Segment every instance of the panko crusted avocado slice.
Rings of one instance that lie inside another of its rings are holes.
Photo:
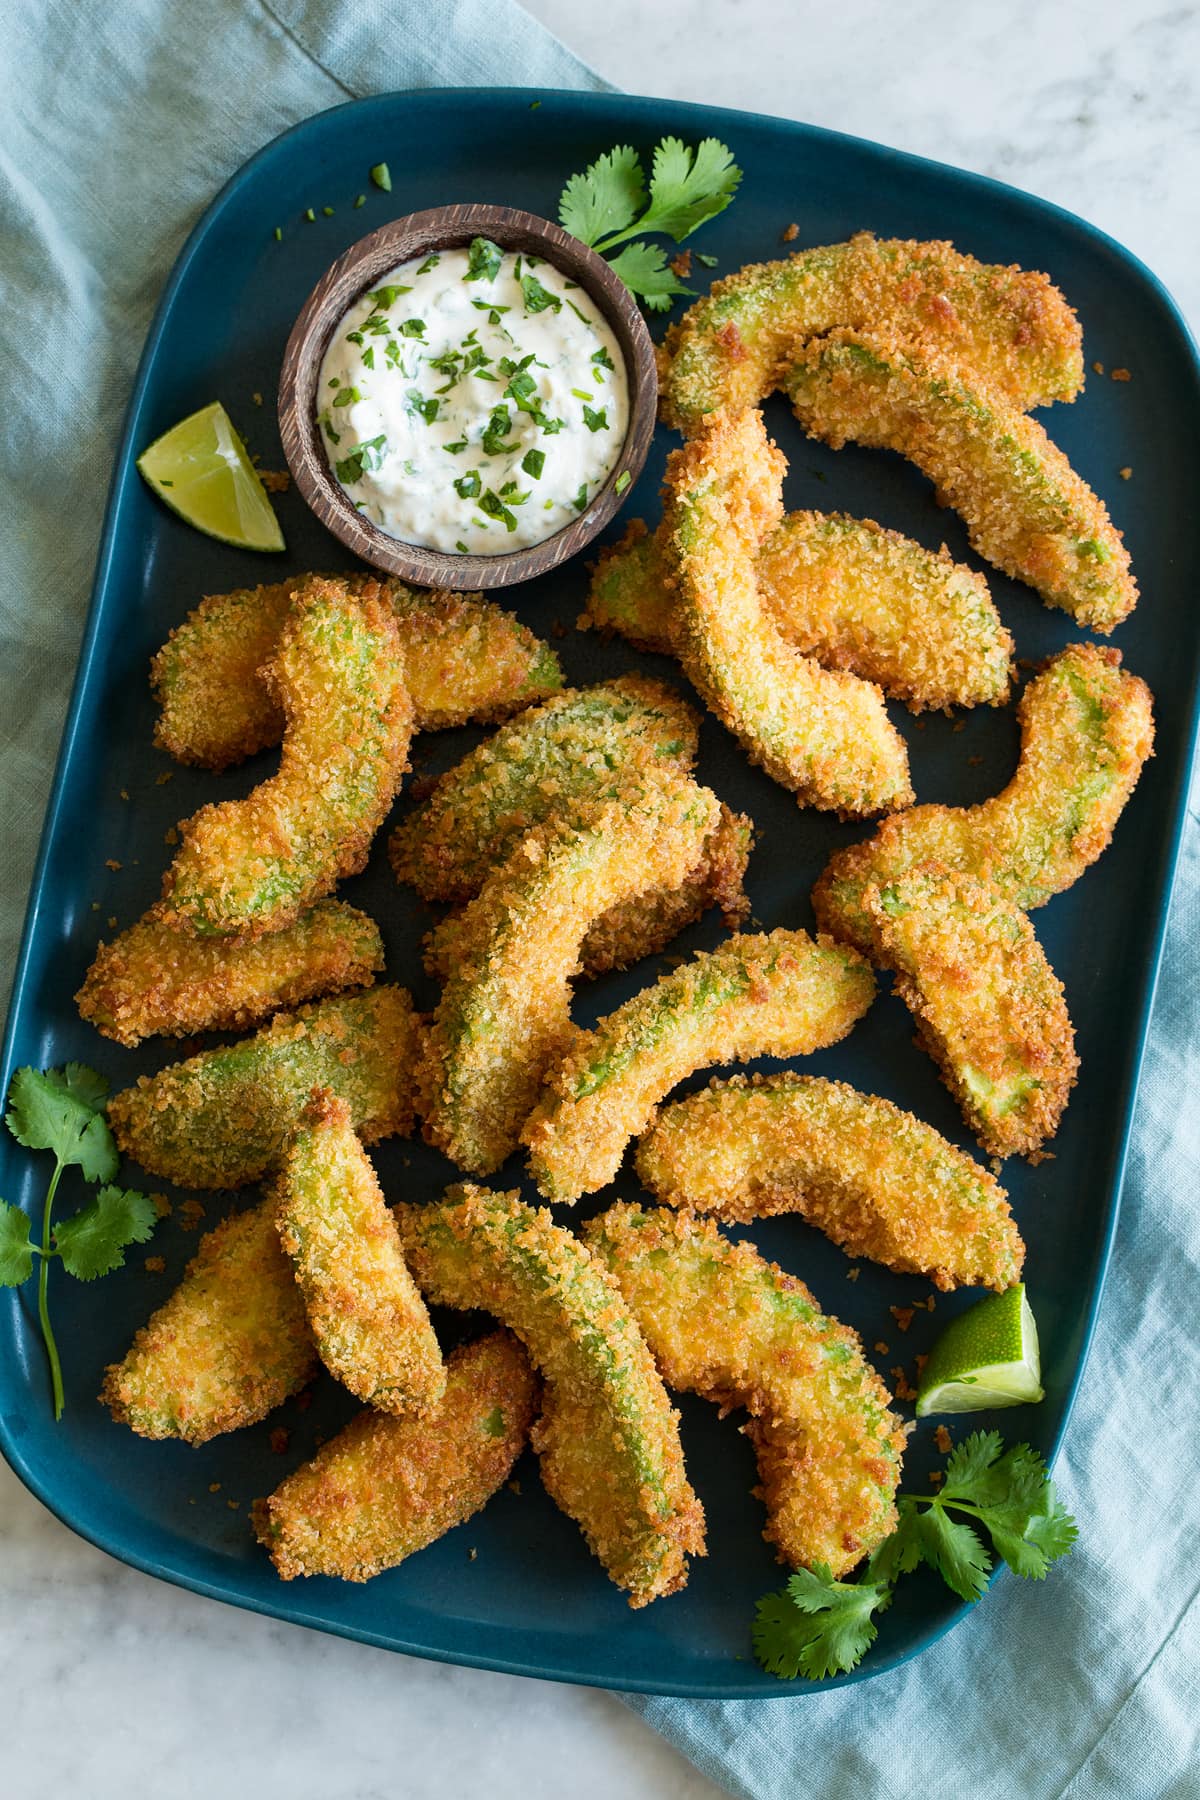
[[[383,984],[363,994],[328,1000],[279,1017],[255,1036],[172,1065],[114,1095],[106,1112],[119,1148],[148,1171],[186,1187],[217,1188],[242,1186],[276,1167],[314,1087],[326,1088],[347,1102],[353,1127],[366,1145],[392,1135],[409,1136],[413,1128],[414,1069],[419,1055],[420,1023],[405,989]]]
[[[1020,761],[1013,778],[997,796],[968,808],[926,803],[881,823],[871,837],[834,854],[812,894],[820,928],[870,954],[875,932],[861,899],[867,886],[882,887],[926,861],[994,882],[1006,899],[1028,912],[1072,885],[1103,852],[1153,746],[1152,696],[1144,681],[1122,669],[1120,651],[1080,642],[1057,654],[1025,688],[1017,709],[1021,733]]]
[[[268,676],[287,720],[279,771],[244,799],[206,806],[180,826],[181,845],[165,878],[157,917],[173,928],[201,936],[254,937],[279,930],[365,864],[373,837],[391,805],[405,771],[414,718],[397,628],[391,611],[377,599],[353,597],[344,581],[310,579],[297,593]]]
[[[1009,696],[1013,648],[981,574],[874,522],[837,513],[797,512],[786,515],[760,542],[755,569],[761,603],[783,638],[798,652],[878,684],[887,695],[903,700],[912,711],[1005,704]],[[633,521],[622,541],[606,550],[596,564],[581,628],[615,631],[639,648],[671,654],[676,585],[662,528],[650,535],[641,521]]]
[[[1023,409],[1074,398],[1084,384],[1079,318],[1046,275],[1012,266],[983,264],[946,242],[881,239],[862,232],[843,243],[804,249],[783,260],[747,266],[717,282],[669,332],[659,358],[663,420],[689,436],[702,428],[706,414],[755,406],[781,383],[789,362],[807,341],[840,327],[878,329],[938,351]]]
[[[208,1030],[247,1030],[280,1011],[337,991],[370,986],[383,967],[384,953],[378,927],[366,914],[340,901],[324,900],[278,933],[242,942],[195,938],[173,930],[149,914],[108,944],[101,944],[76,999],[80,1014],[106,1036],[130,1048],[152,1035],[185,1036]]]
[[[204,1236],[177,1289],[138,1333],[123,1361],[108,1368],[100,1397],[116,1419],[148,1439],[176,1438],[199,1445],[220,1434],[258,1422],[308,1381],[318,1365],[301,1295],[278,1239],[272,1202],[265,1201],[227,1219]]]
[[[160,710],[154,741],[180,761],[220,771],[280,742],[286,719],[279,697],[262,673],[274,660],[296,595],[309,577],[298,577],[286,582],[206,597],[172,633],[151,664],[151,685]],[[346,577],[347,589],[361,598],[376,598],[394,614],[414,711],[415,730],[432,730],[502,719],[562,688],[562,673],[555,653],[508,612],[480,594],[414,591],[400,581],[364,576]]]
[[[1135,608],[1138,594],[1127,551],[1102,502],[1074,470],[1040,424],[957,368],[948,357],[915,349],[904,340],[871,333],[835,332],[808,345],[788,373],[785,385],[797,415],[809,434],[840,449],[847,441],[898,452],[916,465],[935,485],[939,500],[961,515],[975,551],[1009,575],[1032,586],[1048,605],[1067,611],[1080,625],[1107,634]]]
[[[895,972],[895,988],[912,1012],[921,1046],[928,1051],[984,1149],[997,1157],[1021,1154],[1036,1160],[1045,1142],[1055,1134],[1076,1078],[1078,1059],[1064,992],[1037,940],[1030,920],[990,883],[927,865],[863,896],[873,923],[878,957]]]
[[[472,1174],[491,1174],[516,1147],[520,1128],[534,1105],[544,1072],[570,1035],[570,983],[579,968],[581,945],[590,927],[613,907],[653,887],[674,888],[683,884],[719,814],[716,798],[685,775],[663,771],[650,778],[639,796],[596,806],[591,818],[540,828],[524,838],[455,923],[454,959],[428,1034],[420,1075],[420,1108],[426,1138]]]
[[[1003,1190],[992,1174],[918,1118],[885,1099],[856,1091],[844,1083],[788,1072],[718,1081],[660,1109],[638,1147],[636,1171],[658,1200],[730,1223],[795,1212],[853,1256],[865,1256],[902,1273],[925,1274],[941,1291],[976,1284],[1003,1291],[1020,1280],[1025,1250]]]
[[[724,1408],[744,1407],[749,1415],[744,1431],[754,1445],[767,1521],[764,1536],[793,1568],[825,1563],[836,1577],[849,1571],[888,1536],[897,1523],[895,1500],[906,1433],[883,1383],[864,1357],[857,1334],[825,1314],[804,1284],[761,1257],[750,1243],[732,1243],[710,1221],[618,1203],[585,1226],[585,1239],[616,1279],[669,1387],[699,1394]]]
[[[425,1206],[401,1205],[395,1210],[407,1259],[428,1300],[440,1305],[487,1310],[517,1333],[545,1381],[544,1412],[532,1435],[546,1489],[560,1508],[579,1524],[596,1556],[636,1608],[685,1585],[688,1555],[704,1554],[703,1511],[686,1478],[677,1417],[630,1311],[600,1261],[571,1233],[555,1225],[548,1210],[525,1206],[515,1193],[500,1194],[466,1184],[448,1190],[443,1203]]]
[[[320,1575],[361,1583],[407,1559],[477,1513],[503,1485],[528,1440],[539,1384],[523,1348],[507,1331],[496,1331],[456,1350],[447,1358],[445,1392],[429,1414],[404,1419],[367,1408],[252,1510],[254,1529],[283,1580]]]
[[[779,629],[759,592],[758,561],[762,540],[782,519],[783,458],[767,438],[760,413],[720,416],[670,460],[664,492],[664,537],[676,593],[672,643],[686,673],[711,709],[767,774],[794,793],[799,804],[850,816],[868,816],[906,806],[912,802],[906,746],[888,717],[881,689],[842,669],[828,669],[797,651]]]
[[[805,932],[780,929],[768,934],[746,934],[693,958],[636,995],[590,1031],[575,1030],[565,1056],[548,1073],[542,1096],[520,1135],[530,1151],[529,1169],[545,1198],[568,1202],[604,1187],[618,1171],[627,1143],[645,1130],[657,1105],[679,1081],[702,1067],[768,1056],[804,1055],[841,1040],[868,1009],[876,992],[871,968],[856,953],[825,938],[812,939]]]
[[[300,1288],[313,1337],[324,1366],[353,1393],[380,1411],[398,1414],[429,1412],[441,1400],[446,1378],[440,1350],[426,1308],[404,1260],[398,1235],[372,1166],[352,1126],[350,1108],[345,1100],[317,1087],[286,1150],[274,1188],[277,1227]]]

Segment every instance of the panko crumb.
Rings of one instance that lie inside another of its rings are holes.
[[[944,1473],[940,1471],[936,1471],[931,1473],[928,1479],[931,1486],[939,1486],[944,1480]]]
[[[1131,478],[1133,471],[1131,466],[1123,466],[1118,471],[1119,477],[1123,480],[1127,481]]]
[[[790,243],[796,240],[799,235],[799,227],[797,223],[791,222],[784,229],[781,235],[782,241]]]
[[[179,1212],[181,1226],[186,1231],[192,1231],[198,1228],[206,1214],[204,1205],[198,1200],[194,1198],[189,1198],[180,1203]]]
[[[679,251],[669,264],[671,271],[679,280],[686,280],[691,274],[692,252],[689,248]]]
[[[943,1422],[937,1426],[934,1435],[934,1441],[939,1453],[944,1455],[949,1453],[953,1445],[953,1441],[949,1430]]]
[[[173,778],[173,771],[168,770],[164,771],[160,771],[156,778],[156,785],[162,786],[170,782]]]
[[[478,1556],[477,1548],[472,1547],[467,1551],[468,1560],[472,1562],[476,1561]]]
[[[173,1210],[172,1203],[166,1195],[160,1192],[152,1194],[150,1198],[156,1214],[159,1219],[169,1217]]]
[[[273,1428],[269,1435],[269,1446],[272,1453],[276,1455],[286,1454],[290,1444],[290,1429],[281,1426]]]
[[[859,1280],[860,1270],[857,1266],[848,1270],[846,1274],[846,1279],[853,1282]]]
[[[1101,362],[1097,360],[1092,363],[1093,372],[1100,376],[1105,375],[1105,365]]]
[[[164,1272],[166,1267],[165,1258],[160,1255],[146,1256],[143,1265],[144,1270],[153,1274],[160,1274]]]
[[[885,1356],[890,1353],[890,1347],[888,1343],[882,1340],[876,1342],[874,1346],[875,1352]]]
[[[893,1380],[895,1397],[903,1402],[909,1402],[915,1400],[917,1393],[916,1387],[911,1386],[903,1366],[896,1366],[890,1370]]]
[[[121,871],[123,866],[120,860],[113,858],[107,858],[105,861],[105,867],[114,872]]]
[[[219,1482],[214,1482],[209,1484],[208,1491],[211,1494],[220,1493],[222,1484]]]
[[[898,1329],[902,1332],[907,1332],[911,1325],[915,1310],[915,1306],[897,1306],[893,1305],[888,1308],[896,1322]]]
[[[1131,379],[1131,373],[1126,367],[1112,369],[1110,378],[1114,381],[1119,382],[1129,382]]]
[[[270,493],[284,493],[290,488],[290,477],[289,472],[263,469],[258,471],[263,487]]]

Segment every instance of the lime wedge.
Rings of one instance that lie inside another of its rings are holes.
[[[263,486],[222,404],[214,403],[186,418],[157,440],[138,458],[137,468],[156,493],[189,524],[222,541],[248,549],[279,552],[285,548],[281,529]]]
[[[951,1323],[937,1341],[923,1371],[916,1404],[918,1417],[934,1413],[961,1413],[1039,1401],[1045,1396],[1040,1381],[1040,1358],[1036,1323],[1026,1295],[1023,1282],[999,1294],[987,1297]]]

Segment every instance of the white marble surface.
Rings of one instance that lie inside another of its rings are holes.
[[[532,1800],[569,1793],[573,1800],[700,1800],[717,1792],[609,1696],[417,1662],[270,1622],[175,1591],[118,1565],[62,1529],[0,1464],[0,1794],[31,1800],[255,1796],[257,1800]],[[1195,229],[1200,177],[1200,10],[1144,0],[906,0],[842,0],[832,8],[795,0],[532,0],[531,10],[613,82],[628,88],[770,112],[848,131],[1004,178],[1074,209],[1128,243],[1166,280],[1195,323],[1200,319],[1200,250]]]

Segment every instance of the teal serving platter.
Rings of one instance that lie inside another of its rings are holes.
[[[1154,275],[1111,239],[1055,207],[988,180],[823,130],[750,114],[617,95],[474,89],[388,94],[320,113],[266,146],[218,194],[180,254],[145,347],[115,464],[88,620],[29,905],[0,1072],[83,1059],[121,1087],[181,1053],[161,1040],[126,1053],[80,1022],[72,1000],[101,937],[132,922],[157,895],[170,826],[207,800],[242,793],[272,770],[268,755],[220,778],[177,766],[153,749],[148,659],[200,596],[348,562],[293,492],[279,498],[287,555],[258,557],[200,537],[162,507],[136,475],[136,454],[186,414],[218,397],[265,467],[282,467],[273,407],[281,359],[293,318],[325,267],[359,237],[400,213],[455,202],[498,202],[553,217],[563,180],[617,142],[649,152],[662,133],[724,139],[745,173],[735,204],[692,240],[726,271],[777,255],[792,223],[800,246],[837,241],[864,227],[884,236],[944,237],[982,259],[1046,269],[1080,311],[1087,363],[1128,369],[1128,382],[1090,373],[1081,399],[1042,414],[1048,430],[1107,503],[1131,550],[1142,604],[1112,640],[1156,694],[1157,749],[1103,859],[1037,915],[1037,930],[1067,990],[1083,1066],[1051,1161],[1007,1164],[1004,1176],[1028,1250],[1026,1281],[1042,1335],[1044,1402],[979,1420],[1054,1457],[1066,1431],[1113,1243],[1127,1143],[1184,811],[1200,677],[1200,545],[1193,514],[1200,483],[1200,368],[1184,322]],[[68,1408],[56,1426],[29,1290],[0,1294],[0,1445],[19,1477],[72,1529],[128,1564],[212,1598],[401,1652],[532,1676],[700,1698],[778,1697],[821,1690],[768,1677],[752,1661],[749,1632],[756,1599],[784,1579],[762,1537],[751,1450],[732,1418],[691,1397],[681,1401],[688,1471],[707,1508],[709,1549],[681,1594],[633,1612],[544,1493],[531,1455],[484,1512],[405,1564],[365,1585],[279,1580],[249,1530],[248,1509],[355,1410],[330,1378],[262,1423],[199,1448],[143,1441],[112,1422],[96,1398],[103,1371],[169,1291],[198,1242],[191,1211],[173,1191],[174,1213],[122,1271],[96,1285],[53,1281]],[[755,916],[766,925],[812,925],[809,892],[830,850],[865,831],[796,807],[706,718],[699,774],[759,829],[748,880]],[[863,514],[973,563],[959,520],[936,507],[929,484],[897,456],[810,444],[777,398],[767,423],[789,459],[787,505]],[[883,1372],[912,1363],[972,1294],[942,1297],[901,1336],[888,1308],[926,1300],[929,1284],[848,1259],[808,1226],[784,1217],[746,1232],[860,1334]],[[849,1040],[804,1065],[888,1097],[973,1149],[930,1061],[912,1046],[909,1015],[887,988]],[[891,709],[910,746],[917,799],[974,802],[1002,787],[1016,763],[1013,710],[915,718]],[[588,578],[579,560],[502,598],[557,648],[571,682],[589,682],[640,666],[683,685],[672,664],[574,630]],[[342,890],[381,922],[389,976],[434,1003],[419,952],[429,913],[390,879],[381,833],[367,870]],[[924,1571],[903,1582],[854,1681],[882,1673],[916,1654],[972,1612]],[[992,591],[1028,668],[1081,634],[1028,591],[989,571]],[[431,1200],[456,1172],[420,1142],[381,1144],[376,1165],[391,1196]],[[661,960],[578,988],[575,1017],[587,1025],[661,971]],[[47,1168],[3,1137],[0,1193],[34,1211]],[[669,435],[662,428],[612,535],[633,515],[653,518]],[[480,737],[467,730],[418,739],[417,774],[437,773]],[[905,1486],[918,1489],[938,1461],[928,1420],[912,1435]],[[723,930],[710,914],[671,949],[711,947]],[[563,1222],[639,1191],[628,1168],[610,1189]],[[205,1227],[254,1196],[201,1195]],[[378,162],[391,168],[390,194],[368,180]],[[163,1187],[126,1164],[127,1182]],[[517,1160],[497,1184],[523,1180]]]

